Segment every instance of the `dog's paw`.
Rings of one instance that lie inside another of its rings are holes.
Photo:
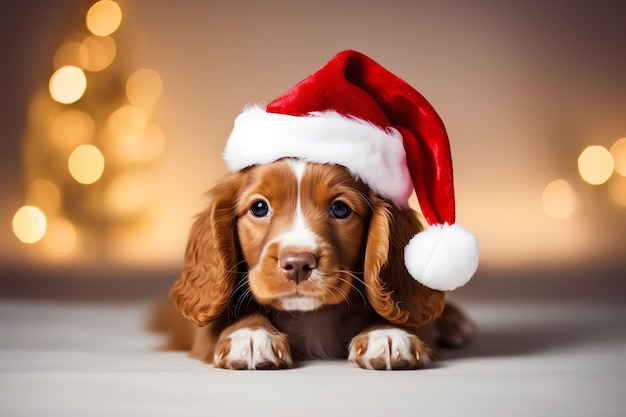
[[[280,333],[272,333],[265,329],[242,328],[234,331],[222,337],[217,343],[214,358],[214,367],[240,370],[255,369],[275,369],[288,368],[292,366],[291,354],[286,337]]]
[[[354,337],[350,345],[349,361],[365,369],[385,370],[400,369],[416,369],[425,367],[430,363],[429,350],[416,336],[397,328],[381,328],[364,332]]]
[[[442,347],[451,348],[458,348],[466,346],[470,343],[477,331],[476,326],[461,310],[452,304],[447,303],[440,317],[435,321],[435,325],[437,332],[437,344]]]

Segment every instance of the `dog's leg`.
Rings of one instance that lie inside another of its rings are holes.
[[[476,332],[476,325],[470,320],[466,314],[453,304],[447,302],[441,316],[435,320],[435,326],[437,333],[437,345],[450,348],[458,348],[466,346],[473,338]]]
[[[266,317],[259,314],[253,314],[242,319],[225,329],[221,334],[216,346],[213,363],[215,367],[240,370],[245,369],[275,369],[288,368],[292,366],[292,359],[287,337],[274,328]]]
[[[417,336],[402,329],[390,326],[378,326],[362,332],[353,338],[350,346],[349,361],[356,364],[365,369],[385,370],[400,369],[416,369],[426,367],[430,362],[430,351],[426,346]]]

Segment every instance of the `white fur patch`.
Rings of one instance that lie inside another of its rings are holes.
[[[321,307],[322,303],[320,300],[315,299],[307,297],[285,297],[280,300],[282,306],[285,310],[290,311],[311,311]]]
[[[290,364],[291,358],[278,357],[272,346],[272,335],[267,331],[263,329],[257,329],[243,328],[233,332],[228,336],[231,340],[230,346],[230,350],[225,359],[227,363],[247,363],[247,369],[256,369],[257,365],[268,362],[277,363],[281,361],[285,361]],[[224,359],[216,357],[214,362],[218,363]]]
[[[283,233],[276,237],[273,241],[279,243],[281,248],[292,246],[304,249],[315,250],[319,238],[309,226],[302,210],[301,201],[300,185],[307,162],[292,160],[289,164],[297,178],[298,182],[298,186],[296,210],[292,223],[288,229]]]
[[[394,369],[393,363],[402,361],[405,362],[415,362],[416,360],[426,365],[429,361],[428,356],[420,357],[418,352],[412,352],[411,343],[409,339],[410,335],[405,330],[394,328],[373,330],[367,333],[368,338],[367,349],[365,352],[357,351],[353,341],[350,347],[349,361],[356,363],[358,362],[368,369],[376,369],[372,366],[372,362],[377,362],[384,361],[386,370]]]
[[[406,155],[401,134],[391,127],[386,130],[360,119],[346,117],[332,111],[312,113],[304,116],[298,116],[270,113],[257,106],[246,108],[237,118],[223,154],[229,169],[234,172],[252,165],[269,163],[285,157],[298,158],[310,162],[335,164],[344,166],[373,189],[377,193],[391,199],[397,206],[406,207],[413,187],[406,161]]]

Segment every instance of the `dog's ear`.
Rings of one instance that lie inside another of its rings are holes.
[[[238,251],[236,243],[234,200],[241,181],[240,174],[234,173],[223,179],[207,193],[209,203],[208,208],[197,216],[190,232],[185,254],[185,263],[183,271],[169,293],[180,312],[188,319],[200,326],[204,326],[225,311],[237,277]]]
[[[428,288],[417,282],[407,271],[404,262],[404,249],[410,238],[422,229],[415,213],[409,208],[399,209],[394,205],[378,197],[371,198],[373,212],[369,227],[364,269],[367,297],[376,312],[391,323],[418,328],[440,316],[445,303],[445,297],[443,292]]]

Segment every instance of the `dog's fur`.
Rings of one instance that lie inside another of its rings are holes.
[[[444,293],[425,287],[414,280],[404,268],[403,250],[409,239],[422,229],[416,214],[408,208],[399,208],[373,192],[341,166],[310,163],[292,159],[283,159],[273,163],[255,166],[228,175],[207,193],[209,207],[198,215],[192,227],[186,251],[184,270],[170,292],[179,312],[197,326],[193,337],[181,332],[177,342],[191,344],[191,355],[221,368],[242,369],[284,368],[293,366],[294,359],[346,358],[364,369],[414,369],[428,365],[437,338],[448,345],[464,344],[471,335],[468,319],[461,312],[444,303]]]

